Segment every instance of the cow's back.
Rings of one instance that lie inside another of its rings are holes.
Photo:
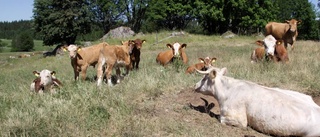
[[[85,62],[91,65],[93,65],[97,64],[99,57],[100,51],[105,45],[106,47],[105,43],[99,43],[99,44],[88,47],[82,48],[82,50],[80,51],[78,51],[78,53],[80,56],[79,58],[83,60]]]
[[[172,50],[168,50],[166,51],[160,52],[157,57],[156,60],[156,62],[160,63],[161,65],[165,65],[170,62],[173,57],[173,55]]]
[[[276,38],[274,39],[280,40],[278,39],[283,39],[283,38],[285,34],[288,30],[289,29],[289,25],[285,23],[269,22],[265,27],[265,32],[266,30],[265,36],[270,35],[274,36]]]

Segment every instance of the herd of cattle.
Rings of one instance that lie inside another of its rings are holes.
[[[207,57],[199,59],[201,63],[193,64],[186,69],[186,73],[190,73],[197,72],[205,75],[195,86],[195,91],[207,95],[212,96],[217,99],[220,106],[220,123],[240,127],[245,127],[249,126],[265,134],[279,136],[320,136],[320,107],[315,103],[311,97],[296,91],[275,88],[265,87],[249,81],[240,80],[225,76],[226,68],[217,68],[212,65],[217,59],[214,57]],[[66,45],[61,48],[69,52],[69,55],[74,72],[74,79],[78,81],[80,73],[82,81],[86,79],[86,71],[89,66],[97,66],[97,86],[101,86],[104,76],[108,85],[112,86],[111,76],[113,68],[116,69],[117,83],[120,83],[120,68],[124,67],[126,71],[125,76],[133,69],[139,69],[140,55],[140,50],[145,40],[138,39],[122,42],[122,45],[110,45],[105,42],[95,45],[83,48],[76,45]],[[252,62],[257,62],[265,59],[277,62],[281,61],[285,63],[289,61],[287,49],[289,43],[293,51],[293,44],[298,34],[297,25],[301,22],[293,19],[284,23],[269,22],[266,26],[266,37],[262,40],[257,40],[256,44],[260,46],[252,52],[251,57]],[[31,90],[37,92],[42,92],[47,91],[54,92],[54,87],[61,87],[62,83],[54,76],[55,71],[43,70],[41,72],[33,71],[37,78],[31,83]],[[178,59],[187,65],[188,59],[185,49],[188,44],[175,43],[165,45],[171,49],[159,53],[156,58],[156,62],[165,66],[174,60]]]

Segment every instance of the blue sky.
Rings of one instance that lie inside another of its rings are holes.
[[[33,0],[0,0],[0,22],[7,21],[9,22],[13,21],[26,20],[31,20],[33,15],[33,11],[32,13],[33,7]],[[318,0],[308,0],[310,1],[314,4],[316,4]]]

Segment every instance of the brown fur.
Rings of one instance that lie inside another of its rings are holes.
[[[141,52],[142,45],[145,41],[146,40],[137,39],[135,40],[131,40],[133,43],[133,47],[131,55],[130,53],[130,57],[131,61],[130,62],[131,70],[134,69],[139,69],[140,56]]]
[[[263,45],[263,41],[259,40],[258,41],[257,39],[256,44],[261,47],[259,47],[254,50],[251,55],[251,60],[252,64],[254,62],[262,61],[265,56],[265,47]]]
[[[105,71],[106,77],[108,80],[108,82],[111,82],[111,76],[112,70],[115,66],[116,70],[116,73],[119,81],[120,77],[120,67],[126,67],[126,76],[129,72],[130,66],[130,57],[129,53],[132,47],[131,41],[129,41],[125,43],[121,46],[105,46],[101,49],[99,58],[98,62],[97,71],[98,85],[100,85],[100,83],[102,81],[103,69],[104,65],[106,69]]]
[[[275,52],[274,61],[277,62],[282,61],[280,62],[286,63],[290,60],[289,59],[287,51],[284,45],[284,42],[282,40],[278,40],[276,43]]]
[[[175,59],[174,54],[174,50],[172,45],[170,44],[165,45],[170,48],[172,49],[170,50],[166,50],[168,51],[161,52],[157,55],[156,62],[164,66],[165,66],[169,63]],[[179,56],[179,58],[184,62],[182,63],[187,64],[188,62],[187,53],[186,55],[185,49],[187,45],[188,44],[182,44],[179,49],[180,58]]]
[[[74,70],[74,79],[77,80],[79,76],[79,73],[81,73],[81,79],[84,80],[86,79],[86,72],[88,67],[91,66],[95,67],[95,66],[98,62],[100,51],[100,49],[104,47],[104,46],[108,46],[108,44],[104,42],[103,43],[99,43],[99,44],[88,47],[82,48],[79,47],[75,58],[71,58],[71,64]],[[64,47],[65,49],[68,47]]]
[[[286,49],[287,47],[289,42],[290,46],[291,44],[292,51],[294,47],[293,45],[296,40],[297,35],[298,37],[298,32],[297,25],[301,23],[301,21],[298,21],[294,19],[291,19],[289,22],[287,19],[286,23],[269,22],[265,27],[266,32],[265,36],[270,35],[270,34],[276,38],[274,39],[280,40],[284,40],[284,45]]]
[[[190,74],[195,72],[197,70],[195,69],[204,71],[207,70],[211,65],[212,67],[212,63],[216,61],[216,58],[213,58],[208,57],[204,58],[199,58],[200,63],[194,64],[189,66],[186,70],[186,74]]]

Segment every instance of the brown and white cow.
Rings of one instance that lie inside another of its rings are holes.
[[[286,20],[285,23],[271,22],[270,21],[267,25],[266,23],[265,30],[266,31],[265,36],[270,35],[274,36],[277,40],[282,40],[284,41],[284,45],[287,50],[288,42],[291,46],[292,51],[294,47],[294,42],[295,42],[298,35],[298,30],[297,25],[301,23],[302,21],[299,20],[299,21],[295,19],[290,19],[292,20]]]
[[[116,70],[117,79],[117,83],[120,83],[120,76],[121,74],[120,67],[125,67],[126,69],[126,75],[128,75],[130,67],[130,54],[132,51],[132,41],[129,40],[129,41],[123,43],[123,45],[109,46],[105,46],[101,49],[97,66],[97,78],[98,78],[97,82],[97,86],[100,86],[102,82],[104,73],[103,69],[105,66],[105,73],[107,80],[108,85],[111,86],[113,85],[111,80],[111,76],[113,68],[117,69]]]
[[[79,73],[81,73],[81,79],[84,80],[86,79],[86,72],[88,67],[91,66],[95,67],[95,66],[98,62],[100,51],[104,46],[108,46],[108,43],[103,42],[96,45],[91,46],[83,48],[80,47],[72,44],[66,47],[66,46],[63,48],[69,52],[69,56],[71,60],[71,64],[73,68],[74,72],[74,79],[77,80],[78,80],[79,76]]]
[[[40,93],[46,92],[48,91],[52,93],[55,93],[55,89],[53,88],[60,88],[62,85],[62,83],[54,76],[56,72],[54,71],[52,71],[45,69],[40,72],[36,71],[33,71],[33,73],[37,78],[33,80],[32,84],[30,86],[30,90],[35,92]]]
[[[142,45],[145,41],[146,40],[136,39],[135,40],[131,40],[132,44],[133,44],[133,48],[131,53],[130,56],[131,61],[130,62],[131,70],[134,69],[139,69],[140,57]]]
[[[210,95],[217,99],[220,109],[220,122],[223,124],[239,127],[245,127],[249,126],[256,130],[268,135],[281,136],[320,136],[320,107],[315,103],[311,97],[296,91],[267,87],[259,85],[255,83],[243,80],[240,80],[225,76],[226,68],[219,69],[219,68],[212,67],[205,71],[198,71],[198,72],[206,75],[195,85],[195,91],[206,95]]]
[[[275,45],[277,40],[271,35],[267,35],[263,40],[258,40],[255,42],[259,47],[254,50],[253,51],[251,55],[251,63],[252,63],[263,60],[263,58],[267,58],[265,59],[270,60],[269,56],[270,57],[273,57],[275,52]]]
[[[197,70],[202,70],[203,70],[203,71],[208,69],[208,68],[212,66],[212,65],[216,60],[216,58],[215,57],[211,58],[210,57],[206,57],[204,58],[199,58],[200,63],[197,63],[189,66],[186,70],[186,74],[190,74],[195,72],[197,68]]]
[[[165,45],[170,48],[172,49],[162,52],[159,53],[156,59],[156,62],[160,63],[161,65],[165,66],[170,62],[171,62],[175,59],[181,59],[185,65],[186,63],[187,65],[188,60],[187,56],[185,52],[185,47],[186,49],[187,44],[181,44],[177,42],[176,41],[173,45],[169,44]]]

